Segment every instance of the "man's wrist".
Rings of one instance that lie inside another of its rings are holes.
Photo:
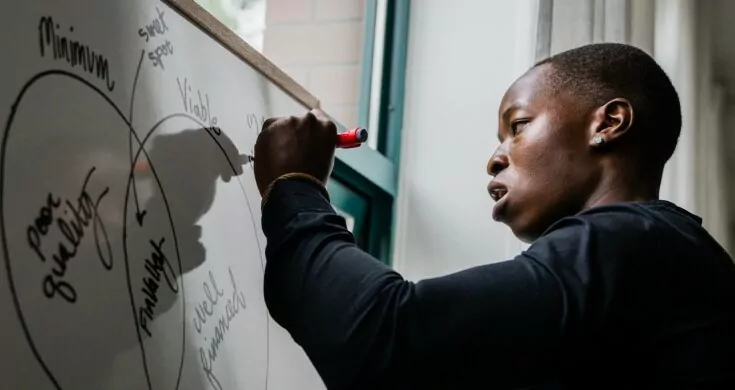
[[[264,194],[262,205],[262,215],[261,224],[264,233],[269,240],[281,234],[293,218],[303,213],[331,214],[335,212],[330,202],[327,190],[320,182],[305,175],[294,175],[282,177],[274,181],[268,194]]]
[[[329,203],[329,195],[324,184],[319,180],[313,176],[305,173],[294,172],[286,174],[280,176],[271,182],[262,195],[261,206],[261,210],[264,209],[266,204],[270,198],[274,188],[279,182],[290,180],[305,181],[317,186]]]

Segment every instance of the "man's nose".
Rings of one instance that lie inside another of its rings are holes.
[[[509,166],[509,162],[507,154],[504,149],[501,145],[495,152],[488,162],[487,167],[487,173],[495,178],[498,174],[502,171]]]

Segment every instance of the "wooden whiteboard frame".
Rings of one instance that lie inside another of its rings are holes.
[[[319,100],[269,60],[193,0],[162,0],[209,35],[219,43],[249,65],[290,96],[309,109],[321,107]]]

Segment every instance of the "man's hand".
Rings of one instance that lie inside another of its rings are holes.
[[[310,175],[325,184],[330,175],[334,161],[337,127],[321,110],[315,109],[304,115],[269,119],[264,122],[262,130],[257,139],[254,150],[255,160],[253,165],[256,182],[261,195],[265,192],[269,185],[280,176],[290,173],[302,173]]]

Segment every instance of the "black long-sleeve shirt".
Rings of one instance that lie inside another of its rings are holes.
[[[557,222],[526,251],[512,259],[413,283],[356,247],[342,217],[335,213],[322,186],[304,180],[292,179],[276,183],[263,209],[262,226],[268,241],[266,250],[265,299],[272,316],[302,346],[329,389],[398,388],[498,389],[553,385],[561,389],[735,389],[735,265],[722,248],[703,229],[699,218],[665,201],[627,203],[595,208]]]

